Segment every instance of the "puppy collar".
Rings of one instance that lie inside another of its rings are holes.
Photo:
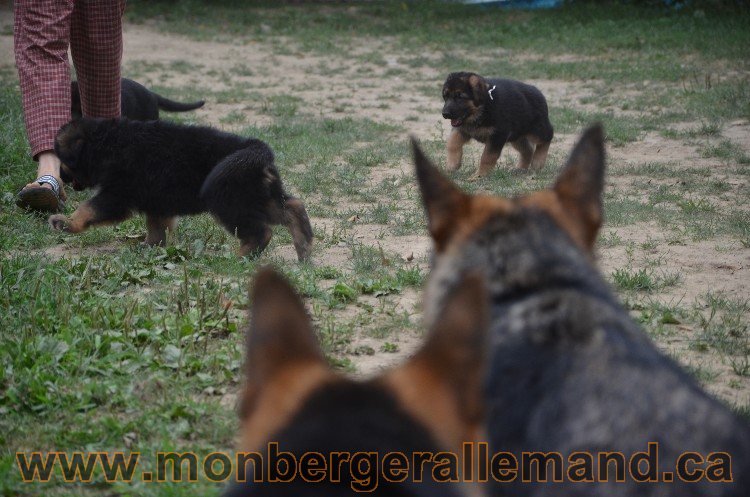
[[[493,87],[488,90],[488,94],[491,100],[494,100],[494,98],[492,94],[492,92],[496,89],[496,85],[493,86]]]

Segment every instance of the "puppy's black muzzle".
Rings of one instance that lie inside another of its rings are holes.
[[[452,127],[458,127],[462,125],[466,117],[466,113],[461,110],[456,109],[456,105],[451,102],[447,102],[442,111],[442,115],[444,119],[450,119]]]
[[[450,104],[451,103],[446,103],[443,108],[442,111],[442,117],[445,119],[451,119],[455,118],[454,111],[454,110]]]

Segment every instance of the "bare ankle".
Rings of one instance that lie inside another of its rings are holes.
[[[47,175],[51,175],[59,179],[60,177],[60,168],[61,162],[57,156],[51,151],[43,152],[38,156],[38,165],[37,176]]]

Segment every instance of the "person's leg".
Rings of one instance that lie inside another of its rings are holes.
[[[14,5],[14,50],[20,83],[26,128],[32,155],[38,162],[38,177],[50,175],[62,186],[60,179],[60,162],[53,153],[54,138],[60,126],[70,119],[70,78],[67,54],[70,28],[70,18],[73,8],[73,0],[54,1],[32,0],[17,0]],[[53,190],[51,183],[38,183],[34,181],[21,190],[45,188]],[[64,190],[60,188],[60,196],[64,198]]]
[[[89,0],[85,2],[76,2],[71,19],[71,53],[76,70],[81,99],[83,116],[111,118],[120,116],[121,94],[121,63],[123,43],[122,38],[122,15],[125,4],[125,0]]]

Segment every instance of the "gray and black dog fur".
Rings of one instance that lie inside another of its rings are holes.
[[[452,130],[447,142],[448,161],[447,168],[455,172],[461,165],[463,146],[473,138],[485,145],[475,177],[485,176],[494,168],[506,143],[510,143],[520,154],[519,168],[539,170],[544,166],[550,143],[553,137],[553,128],[549,120],[547,102],[541,91],[535,87],[515,80],[496,78],[485,78],[473,72],[457,72],[449,74],[443,86],[442,95],[445,103],[442,112],[443,118],[451,120]]]
[[[571,452],[621,452],[628,460],[633,453],[647,451],[649,441],[658,443],[658,477],[661,482],[663,471],[674,471],[677,458],[687,450],[706,455],[721,452],[730,454],[732,483],[685,483],[673,475],[674,483],[639,483],[627,478],[625,483],[611,481],[594,483],[502,483],[492,488],[494,495],[535,496],[750,496],[750,427],[719,402],[705,393],[676,363],[662,354],[629,316],[592,263],[594,244],[601,220],[604,161],[603,130],[596,125],[585,132],[553,188],[512,199],[466,195],[440,174],[414,142],[416,170],[437,252],[424,300],[426,323],[433,321],[447,294],[463,275],[478,271],[485,275],[491,304],[490,321],[491,359],[486,384],[489,441],[495,451],[507,451],[518,455],[523,451],[558,452],[565,459]]]
[[[185,112],[202,107],[206,102],[200,101],[186,103],[176,102],[151,91],[142,85],[130,79],[121,78],[121,116],[129,119],[146,121],[159,119],[159,109],[171,112]],[[75,119],[83,116],[79,87],[78,81],[71,81],[71,117]]]
[[[308,216],[303,203],[285,192],[270,147],[261,140],[242,137],[208,127],[183,125],[162,121],[81,118],[70,122],[61,128],[55,140],[55,152],[62,162],[61,171],[64,181],[72,182],[74,189],[97,188],[97,192],[79,206],[69,218],[60,214],[51,216],[48,221],[53,228],[78,233],[93,226],[119,223],[136,212],[145,213],[148,232],[145,243],[154,245],[166,243],[166,229],[173,229],[178,216],[209,212],[231,233],[240,238],[240,255],[263,250],[271,239],[271,225],[282,224],[289,230],[299,259],[304,261],[310,254],[313,236]]]

